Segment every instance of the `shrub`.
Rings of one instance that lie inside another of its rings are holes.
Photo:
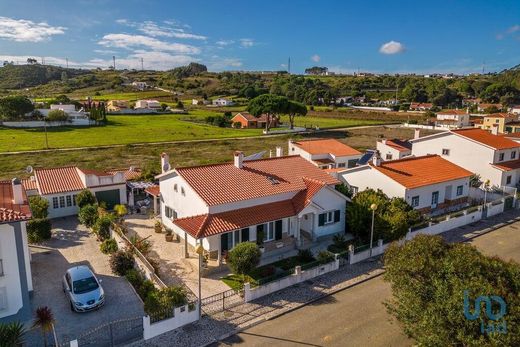
[[[157,290],[154,285],[152,281],[145,279],[147,280],[142,280],[142,281],[137,289],[136,287],[136,289],[138,293],[141,298],[146,299],[150,294],[151,293]]]
[[[129,240],[134,246],[138,251],[144,255],[147,255],[150,251],[152,247],[152,245],[150,241],[146,239],[142,239],[137,235],[135,235],[131,237],[130,236]]]
[[[320,251],[317,255],[317,257],[316,257],[319,263],[324,264],[328,263],[334,260],[335,258],[334,254],[328,251]]]
[[[31,196],[29,199],[29,203],[33,218],[46,218],[48,217],[48,213],[49,203],[47,199],[43,198],[40,196]]]
[[[135,261],[132,254],[130,252],[119,250],[111,255],[109,263],[110,263],[110,267],[113,273],[118,275],[123,276],[130,270],[134,268]]]
[[[99,217],[97,206],[93,205],[86,205],[82,207],[81,207],[79,212],[78,214],[78,218],[81,224],[82,224],[89,228],[93,227],[97,221]]]
[[[33,219],[27,222],[27,229],[28,241],[31,243],[39,243],[43,241],[51,238],[52,234],[52,228],[51,221],[47,218],[39,218],[37,219]]]
[[[230,267],[234,273],[241,275],[248,273],[254,269],[255,269],[259,262],[260,261],[261,253],[258,247],[255,243],[251,242],[242,242],[233,248],[228,254],[228,260]]]
[[[154,231],[157,233],[162,233],[163,227],[161,222],[160,221],[156,221],[154,225]]]
[[[169,287],[159,290],[153,290],[149,292],[144,301],[144,308],[147,313],[154,313],[158,312],[159,314],[164,311],[172,309],[174,307],[178,307],[186,304],[188,300],[186,291],[183,287],[179,286],[172,286],[174,287]]]
[[[0,346],[22,346],[24,343],[24,335],[27,334],[23,324],[19,322],[12,322],[10,323],[0,324]]]
[[[49,121],[65,122],[69,119],[69,115],[65,112],[62,110],[57,109],[55,110],[50,110],[45,120],[51,122]]]
[[[88,205],[93,205],[97,202],[95,197],[90,190],[86,189],[83,189],[76,197],[76,201],[77,205],[80,209],[85,206]]]
[[[118,249],[117,242],[114,240],[116,239],[110,238],[112,239],[107,239],[102,242],[100,246],[100,249],[102,253],[107,254],[111,254],[117,251]]]
[[[121,204],[116,204],[113,209],[114,209],[114,211],[118,217],[122,217],[128,213],[126,206]]]
[[[300,249],[298,252],[298,259],[300,263],[307,263],[315,260],[313,255],[310,249]]]
[[[108,215],[105,215],[98,218],[93,226],[93,232],[97,234],[99,239],[103,241],[109,239],[110,237],[110,228],[112,224],[112,220],[111,219]]]
[[[132,284],[133,287],[137,289],[141,284],[143,281],[142,277],[138,270],[134,268],[127,271],[125,277],[130,284]]]

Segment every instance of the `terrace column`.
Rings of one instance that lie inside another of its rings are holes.
[[[219,240],[218,245],[218,256],[217,258],[219,267],[222,263],[222,251],[221,236],[223,235],[219,234],[218,237]]]

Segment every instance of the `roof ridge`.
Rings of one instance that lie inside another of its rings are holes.
[[[34,171],[53,170],[58,169],[75,168],[79,169],[80,168],[76,165],[68,165],[66,166],[53,167],[47,168],[34,168]]]
[[[399,159],[387,161],[383,161],[382,160],[381,165],[386,165],[400,162],[418,160],[423,159],[431,157],[441,157],[437,154],[425,154],[427,155],[419,156],[409,156]],[[370,161],[368,164],[375,167],[379,167],[378,166],[374,166]]]
[[[218,163],[208,164],[204,164],[192,166],[183,166],[174,168],[174,170],[179,170],[192,169],[206,167],[214,167],[219,166],[234,165],[234,163],[230,161],[226,161],[228,162]],[[244,161],[244,165],[247,165],[248,163],[264,161],[283,159],[292,158],[296,158],[301,157],[298,155],[286,155],[278,157],[273,157],[257,159]]]

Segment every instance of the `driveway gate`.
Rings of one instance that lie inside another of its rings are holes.
[[[79,347],[112,347],[119,346],[143,339],[143,317],[134,317],[136,318],[125,319],[112,322],[105,324],[86,333],[77,338],[78,344]]]
[[[237,290],[232,289],[204,298],[201,300],[202,306],[201,305],[202,310],[205,315],[210,315],[218,313],[239,305],[244,303],[244,297],[243,290]]]

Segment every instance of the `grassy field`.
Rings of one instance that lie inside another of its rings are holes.
[[[231,161],[235,150],[242,150],[246,155],[265,150],[275,150],[276,146],[282,146],[287,152],[287,145],[291,135],[274,137],[248,138],[235,140],[227,139],[206,142],[167,144],[153,144],[141,146],[135,146],[129,145],[121,147],[96,149],[91,149],[20,154],[12,155],[0,154],[0,179],[10,179],[14,177],[26,177],[25,168],[29,165],[36,167],[54,167],[68,165],[76,165],[84,168],[102,170],[107,169],[134,166],[143,168],[152,165],[159,169],[159,159],[160,153],[165,152],[169,154],[171,163],[174,167],[197,165]],[[341,141],[357,149],[362,150],[375,147],[376,140],[383,137],[390,138],[413,138],[413,129],[382,127],[371,128],[344,130],[335,130],[316,134],[307,137],[328,137],[337,138]],[[431,133],[426,131],[424,135]]]

